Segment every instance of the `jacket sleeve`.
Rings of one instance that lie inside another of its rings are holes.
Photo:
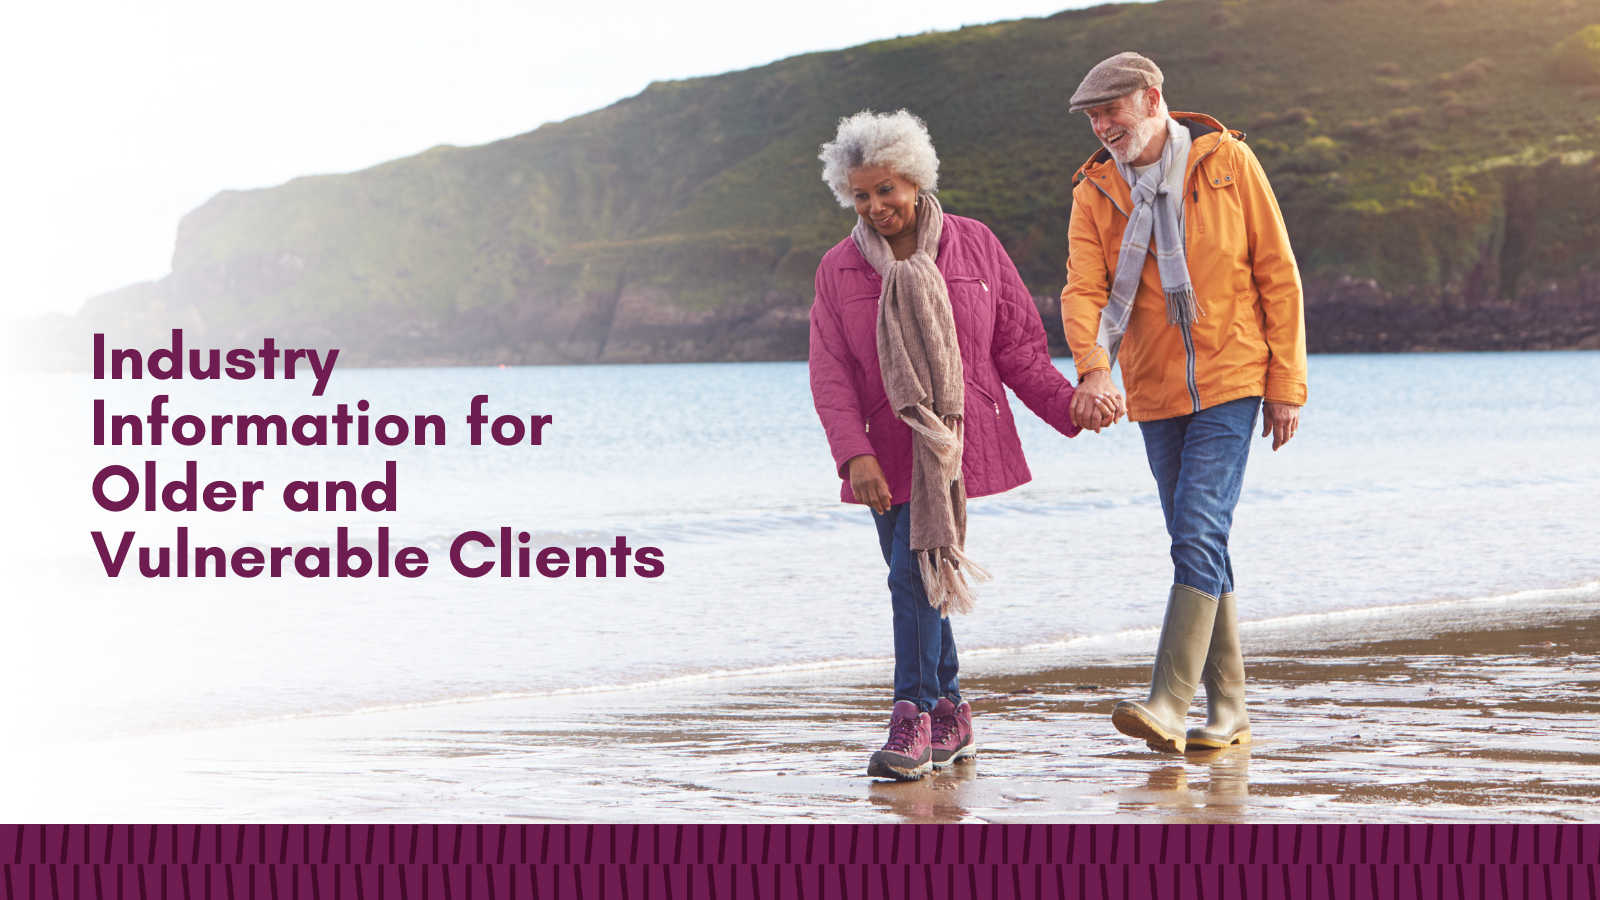
[[[837,299],[833,275],[825,262],[816,275],[816,296],[810,313],[809,374],[814,403],[823,427],[840,477],[848,478],[846,465],[852,457],[875,453],[865,430],[865,421],[854,379],[855,363],[844,334],[837,309]]]
[[[1065,334],[1080,378],[1095,369],[1110,370],[1112,361],[1098,342],[1101,314],[1109,299],[1110,275],[1098,228],[1094,220],[1091,204],[1075,200],[1070,215],[1067,280],[1061,296],[1061,309]]]
[[[1241,143],[1239,148],[1245,164],[1236,168],[1242,175],[1239,187],[1244,189],[1242,201],[1254,279],[1264,320],[1263,332],[1269,353],[1265,400],[1304,406],[1307,400],[1307,362],[1302,283],[1281,212],[1266,174],[1250,149]]]
[[[1067,437],[1075,437],[1081,430],[1072,420],[1071,409],[1074,387],[1054,364],[1049,354],[1047,339],[1037,307],[1005,249],[991,232],[997,287],[995,327],[991,347],[992,358],[1002,380],[1031,411]]]

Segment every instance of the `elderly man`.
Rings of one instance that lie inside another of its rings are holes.
[[[1228,540],[1258,409],[1275,451],[1294,436],[1307,392],[1301,282],[1280,211],[1264,171],[1238,134],[1205,115],[1168,112],[1160,68],[1137,53],[1121,53],[1092,68],[1071,99],[1071,111],[1085,111],[1103,147],[1076,173],[1063,318],[1080,381],[1073,409],[1077,424],[1097,430],[1125,415],[1139,422],[1165,516],[1175,568],[1147,700],[1119,702],[1112,715],[1116,729],[1164,751],[1222,747],[1251,740]],[[1207,690],[1207,724],[1186,732],[1186,715],[1201,681]],[[1121,363],[1127,395],[1122,397],[1109,376],[1113,360]],[[1101,396],[1116,400],[1112,415],[1095,407]]]

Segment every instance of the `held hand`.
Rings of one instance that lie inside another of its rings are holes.
[[[1265,401],[1263,405],[1263,428],[1262,437],[1273,436],[1272,450],[1276,451],[1294,437],[1299,425],[1300,407],[1295,405],[1270,401]]]
[[[1113,424],[1126,414],[1125,401],[1113,383],[1107,370],[1096,369],[1084,376],[1072,399],[1072,416],[1074,423],[1080,427],[1099,433],[1103,427]]]
[[[860,502],[868,506],[881,515],[889,508],[892,497],[887,481],[875,456],[864,454],[851,458],[848,462],[848,470],[853,496]]]

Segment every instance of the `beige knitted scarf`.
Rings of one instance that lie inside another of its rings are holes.
[[[935,264],[943,222],[942,208],[933,194],[921,194],[916,201],[917,249],[909,259],[897,261],[886,239],[861,218],[851,236],[864,257],[882,277],[882,288],[877,325],[877,345],[886,394],[898,417],[913,429],[913,479],[910,500],[910,547],[917,556],[929,603],[947,616],[951,612],[970,613],[976,598],[969,580],[986,581],[990,574],[965,556],[966,498],[962,476],[964,375],[959,345],[946,283]]]

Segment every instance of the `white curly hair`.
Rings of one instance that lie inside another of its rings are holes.
[[[846,118],[841,118],[835,139],[821,146],[819,158],[823,163],[822,178],[834,192],[841,205],[847,208],[855,206],[849,183],[849,175],[853,170],[866,166],[885,166],[893,173],[915,184],[923,194],[937,189],[939,161],[923,120],[902,108],[894,113],[875,113],[868,109]]]

